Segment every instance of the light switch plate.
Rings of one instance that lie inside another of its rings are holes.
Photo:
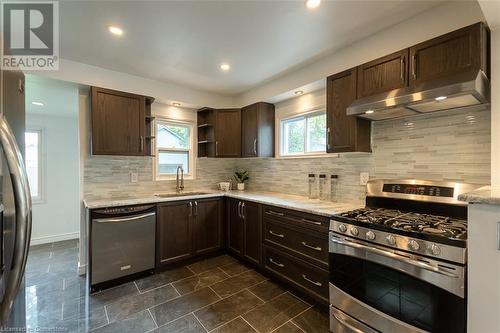
[[[369,173],[367,172],[361,172],[360,175],[359,184],[362,185],[367,185],[367,184],[369,180]]]
[[[133,183],[137,183],[138,181],[138,173],[136,172],[130,172],[130,182]]]

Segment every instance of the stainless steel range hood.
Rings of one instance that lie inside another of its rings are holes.
[[[488,79],[483,71],[459,74],[444,80],[437,80],[430,82],[421,84],[415,87],[398,89],[388,92],[355,100],[347,109],[347,115],[353,115],[372,120],[383,120],[424,113],[454,109],[468,107],[480,107],[489,103],[490,95],[490,84]]]

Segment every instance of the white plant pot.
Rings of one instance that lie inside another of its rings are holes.
[[[245,184],[243,183],[237,183],[237,190],[243,191],[245,188]]]

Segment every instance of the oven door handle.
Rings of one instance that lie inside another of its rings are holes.
[[[408,264],[442,275],[449,277],[455,278],[459,278],[459,276],[442,270],[438,268],[423,262],[402,256],[389,251],[383,250],[375,247],[362,244],[356,242],[339,240],[332,237],[330,237],[330,241],[337,244],[350,247],[357,249],[365,250],[372,253],[386,257]]]

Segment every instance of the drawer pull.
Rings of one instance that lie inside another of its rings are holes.
[[[284,213],[272,211],[273,210],[266,211],[267,214],[278,216],[282,216],[281,217],[285,215]]]
[[[322,223],[317,221],[307,220],[309,219],[302,218],[301,221],[304,222],[317,225],[322,225]]]
[[[316,251],[321,252],[322,250],[322,248],[321,247],[317,247],[313,246],[310,245],[305,242],[302,242],[302,244],[303,246]]]
[[[304,274],[302,274],[302,278],[308,282],[317,286],[320,287],[322,286],[322,283],[314,281],[310,279]]]
[[[282,268],[286,266],[285,265],[280,263],[276,261],[272,258],[270,258],[269,261],[273,264],[277,266]]]
[[[271,230],[269,230],[269,233],[274,236],[281,238],[285,238],[285,235],[284,234],[280,234],[276,233]]]

